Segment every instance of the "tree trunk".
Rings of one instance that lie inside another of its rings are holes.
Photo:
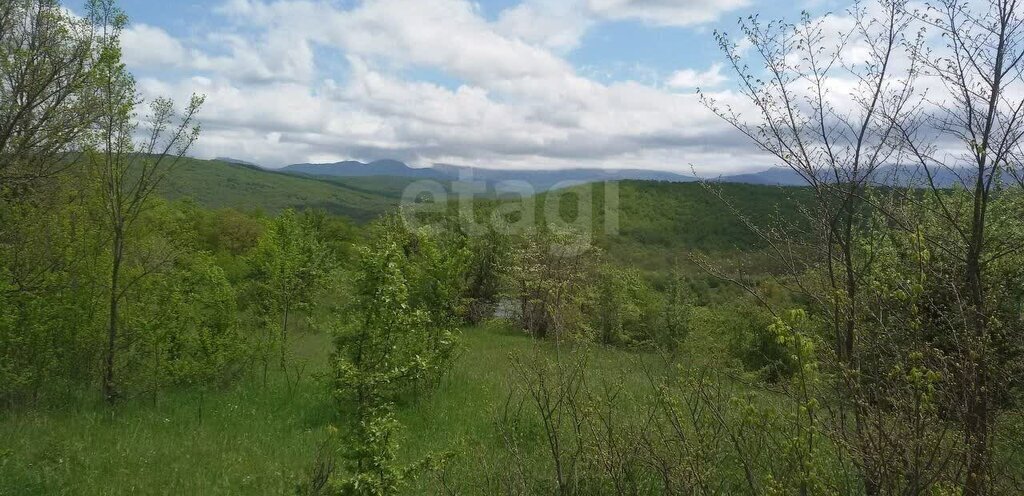
[[[968,339],[967,355],[965,359],[968,372],[966,388],[967,396],[967,408],[964,428],[967,447],[967,471],[964,494],[972,496],[988,494],[987,481],[989,454],[988,444],[990,417],[987,364],[988,334],[980,260],[980,249],[972,249],[967,264],[967,283],[970,295],[970,323],[972,336]],[[983,226],[977,226],[974,235],[976,239],[983,237]]]
[[[289,313],[290,309],[288,305],[285,305],[283,312],[281,340],[281,347],[280,366],[283,371],[286,366],[287,338],[288,332]]]
[[[115,229],[113,240],[113,258],[111,270],[109,312],[107,335],[107,345],[104,364],[104,373],[102,385],[102,390],[105,400],[111,404],[115,402],[119,394],[116,387],[114,367],[118,333],[119,309],[120,272],[123,258],[123,230],[119,227]]]
[[[967,471],[964,490],[964,495],[973,496],[988,494],[987,479],[989,452],[988,442],[990,417],[990,396],[987,377],[988,323],[985,299],[983,267],[982,263],[985,238],[986,216],[988,193],[984,183],[986,169],[984,155],[978,159],[978,174],[974,190],[974,202],[970,244],[967,251],[965,276],[970,306],[968,320],[971,332],[963,364],[968,371],[966,389],[967,396],[964,428],[967,447]]]

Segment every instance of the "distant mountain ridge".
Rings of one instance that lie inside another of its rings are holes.
[[[355,161],[346,161],[324,164],[316,164],[306,163],[289,165],[278,170],[282,172],[324,176],[347,177],[386,176],[432,179],[445,179],[444,175],[431,168],[415,168],[397,160],[384,159],[366,163]]]
[[[923,167],[917,166],[900,166],[891,165],[880,167],[873,172],[871,182],[876,185],[921,188],[930,186],[929,175]],[[753,173],[719,177],[711,180],[719,182],[737,183],[757,185],[788,186],[808,186],[807,181],[798,173],[787,167],[775,167],[764,171]],[[944,168],[931,171],[932,175],[931,180],[939,188],[949,188],[955,185],[962,185],[971,180],[973,175],[969,169],[953,169]]]
[[[524,181],[537,191],[543,191],[553,188],[598,181],[637,180],[646,180],[680,182],[695,182],[698,178],[669,172],[634,169],[602,169],[590,168],[543,170],[539,169],[507,170],[440,164],[430,167],[416,168],[399,161],[386,159],[365,163],[354,161],[347,161],[325,164],[311,164],[307,163],[290,165],[280,169],[281,172],[317,176],[346,177],[389,176],[450,181],[466,181],[470,180],[494,183],[505,181]]]
[[[398,160],[384,159],[367,163],[351,161],[323,164],[302,163],[287,166],[276,171],[285,173],[324,177],[357,177],[388,176],[412,179],[429,179],[443,181],[483,181],[490,186],[503,181],[524,181],[537,192],[584,183],[604,181],[639,180],[678,182],[682,183],[700,181],[698,177],[670,172],[639,169],[610,169],[588,168],[560,169],[523,169],[519,170],[495,169],[445,164],[435,164],[430,167],[412,167]],[[774,167],[758,172],[702,178],[713,182],[779,186],[808,186],[807,182],[798,173],[787,167]],[[926,187],[929,181],[923,168],[911,166],[884,166],[875,171],[873,181],[876,185]],[[933,179],[938,187],[946,188],[963,183],[971,176],[967,170],[941,170],[935,172]],[[243,161],[229,160],[234,163],[253,165]]]

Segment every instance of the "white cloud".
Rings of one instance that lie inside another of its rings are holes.
[[[529,44],[521,39],[510,38],[499,33],[475,12],[470,3],[460,0],[437,0],[429,2],[402,0],[381,0],[364,4],[345,17],[338,39],[347,51],[362,55],[386,57],[395,61],[441,68],[461,78],[475,82],[483,82],[513,78],[543,77],[572,71],[567,63],[543,48]],[[408,12],[409,14],[396,16],[395,12]]]
[[[136,24],[128,27],[121,35],[124,62],[133,67],[176,67],[185,64],[187,57],[187,52],[183,44],[160,28],[144,24]]]
[[[749,0],[587,0],[588,8],[596,15],[609,19],[629,19],[638,20],[658,25],[685,26],[693,26],[706,23],[717,19],[724,13],[749,5]]]
[[[219,73],[232,79],[258,82],[279,81],[310,82],[313,78],[315,70],[313,53],[308,41],[302,35],[274,29],[256,38],[247,38],[241,35],[216,33],[209,35],[207,42],[223,48],[224,54],[214,55],[200,53],[193,56],[190,65],[193,69]]]
[[[689,171],[690,165],[719,172],[735,168],[746,169],[768,163],[699,103],[694,95],[631,81],[602,83],[580,75],[560,54],[576,45],[596,13],[604,16],[691,15],[696,20],[673,19],[673,23],[697,23],[723,9],[699,2],[589,2],[594,11],[563,9],[535,0],[504,11],[491,23],[468,0],[373,0],[345,10],[332,3],[301,0],[231,0],[218,10],[229,22],[203,40],[173,41],[180,47],[179,76],[142,79],[139,88],[147,96],[170,95],[182,102],[192,92],[205,93],[204,133],[194,150],[202,156],[233,156],[273,166],[313,160],[396,158],[422,165],[438,162],[495,167],[638,167]],[[675,86],[698,83],[712,88],[726,80],[715,64],[703,72],[681,70],[672,77]],[[418,69],[430,69],[462,82],[453,87],[409,78]],[[345,74],[321,74],[318,47],[337,56]]]
[[[535,1],[520,4],[502,11],[497,21],[495,28],[499,33],[560,52],[565,52],[577,47],[583,35],[594,23],[574,2],[568,1],[547,3]]]
[[[698,26],[720,19],[724,14],[749,5],[750,0],[525,0],[519,4],[502,11],[496,24],[500,33],[561,52],[576,48],[587,30],[602,21],[634,20],[655,25],[686,27]]]
[[[693,69],[685,69],[674,72],[668,79],[667,83],[670,87],[682,89],[691,89],[700,88],[705,89],[717,87],[728,81],[728,77],[722,74],[722,63],[714,63],[707,70],[699,72]]]

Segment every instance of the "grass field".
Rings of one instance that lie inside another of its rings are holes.
[[[290,489],[292,480],[305,468],[324,427],[334,414],[324,388],[310,376],[290,389],[281,374],[271,374],[267,386],[255,377],[224,391],[170,393],[156,398],[134,398],[112,409],[103,405],[95,391],[84,391],[78,404],[57,409],[7,413],[0,425],[0,495],[56,494],[280,494]],[[327,338],[309,335],[296,342],[296,354],[311,363],[310,372],[324,369]]]
[[[226,390],[203,392],[192,391],[130,400],[110,410],[95,391],[82,391],[80,401],[55,409],[5,412],[0,421],[0,495],[74,494],[289,494],[310,468],[328,426],[338,415],[322,379],[331,345],[327,335],[304,334],[294,340],[294,362],[307,364],[298,383],[287,382],[282,372],[272,372],[266,385],[255,375]],[[462,333],[462,352],[455,366],[433,393],[401,405],[398,416],[402,426],[399,458],[409,460],[448,449],[456,452],[447,475],[467,486],[480,472],[480,452],[501,449],[495,418],[509,391],[510,353],[554,355],[554,346],[501,327],[467,328]],[[644,388],[644,379],[631,368],[643,356],[620,349],[594,349],[587,369],[592,377],[624,378],[631,388]],[[716,338],[695,336],[692,355],[713,361]],[[434,490],[435,478],[426,475],[408,490],[411,495]],[[543,463],[542,438],[537,435],[532,451],[539,463]]]

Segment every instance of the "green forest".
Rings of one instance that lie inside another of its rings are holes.
[[[923,15],[900,2],[880,1],[882,16],[855,15],[871,61],[842,68],[860,76],[850,111],[821,96],[790,95],[796,81],[820,88],[830,64],[786,62],[827,57],[833,43],[810,16],[793,25],[747,18],[739,29],[755,50],[743,54],[725,33],[716,38],[755,114],[742,117],[727,103],[703,94],[704,103],[763,150],[808,180],[803,187],[628,180],[576,185],[523,198],[493,192],[457,198],[455,182],[437,184],[451,195],[443,203],[425,194],[404,202],[411,179],[382,176],[323,179],[189,155],[202,133],[204,98],[144,100],[122,57],[121,37],[129,18],[112,0],[90,0],[84,16],[71,15],[54,0],[0,0],[0,494],[300,494],[304,495],[495,494],[1007,495],[1024,493],[1024,102],[1024,8],[1012,0],[940,5],[928,28],[952,35],[933,51],[912,31]],[[912,78],[927,76],[961,90],[941,112],[930,114]],[[878,184],[873,173],[895,163],[923,174],[925,185]],[[940,169],[962,171],[963,183],[945,188],[927,180]],[[910,61],[887,66],[895,51],[905,51]],[[935,133],[955,136],[950,142],[928,142]]]

